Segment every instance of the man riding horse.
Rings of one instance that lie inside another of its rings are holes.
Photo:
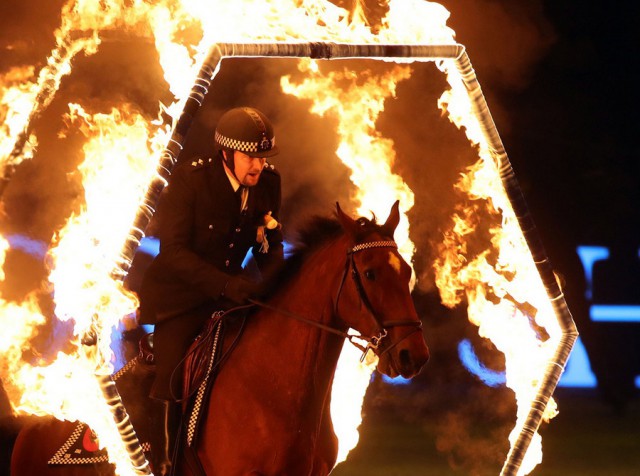
[[[160,199],[157,212],[160,252],[146,272],[140,291],[140,324],[155,324],[153,340],[156,375],[150,396],[154,399],[157,429],[154,433],[163,439],[152,451],[154,475],[167,475],[171,473],[171,455],[174,447],[180,413],[177,401],[182,398],[182,374],[180,364],[189,346],[214,311],[245,303],[260,293],[261,285],[242,276],[242,263],[250,248],[263,277],[278,269],[284,261],[281,230],[278,221],[281,199],[281,177],[265,159],[278,153],[272,124],[262,112],[249,107],[231,109],[221,117],[215,131],[216,156],[206,158],[197,158],[178,165]]]

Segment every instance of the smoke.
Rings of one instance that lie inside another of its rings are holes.
[[[493,0],[458,0],[441,2],[451,13],[449,25],[457,32],[456,40],[466,46],[484,88],[488,85],[515,90],[524,89],[530,82],[537,63],[542,59],[557,38],[550,21],[545,17],[544,4],[541,0],[524,2],[513,2]]]
[[[453,408],[446,411],[438,418],[436,445],[438,451],[445,453],[451,467],[471,476],[499,473],[505,456],[508,451],[508,435],[513,426],[513,418],[515,411],[512,396],[503,391],[478,386],[470,388],[465,399],[452,404]]]
[[[3,71],[13,66],[20,65],[34,65],[41,67],[54,45],[54,31],[60,24],[60,17],[62,6],[66,2],[62,0],[45,1],[41,0],[4,0],[0,5],[0,70]]]
[[[433,399],[426,423],[435,426],[435,443],[437,450],[443,454],[451,467],[471,476],[499,473],[509,448],[508,436],[514,426],[516,407],[512,391],[503,384],[498,387],[490,387],[482,383],[478,377],[472,376],[458,362],[447,364],[448,379],[455,375],[455,384],[435,380],[428,391],[437,394]],[[472,328],[467,326],[461,331],[464,340],[469,342],[474,352],[485,366],[495,371],[504,371],[504,357],[488,340],[480,338]],[[451,344],[446,338],[439,345],[447,345],[446,353],[451,352],[448,348]],[[464,398],[460,398],[460,389],[464,389]],[[463,320],[465,316],[456,316]]]

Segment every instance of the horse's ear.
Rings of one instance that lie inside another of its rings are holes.
[[[382,227],[384,234],[392,238],[393,238],[395,230],[398,224],[400,219],[399,208],[399,200],[395,200],[397,201],[392,205],[390,213],[386,221]]]
[[[339,221],[346,233],[350,235],[351,237],[355,237],[358,229],[358,226],[355,220],[350,217],[343,212],[338,202],[336,202],[336,215]]]

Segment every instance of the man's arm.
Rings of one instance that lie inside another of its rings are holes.
[[[158,208],[160,248],[161,256],[167,269],[183,282],[192,286],[205,295],[214,299],[219,298],[230,279],[229,275],[219,270],[196,254],[192,249],[195,215],[196,192],[192,183],[189,179],[189,173],[195,173],[186,167],[177,167],[170,183],[161,197]]]

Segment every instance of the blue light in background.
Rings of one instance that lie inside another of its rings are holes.
[[[599,246],[578,246],[576,249],[578,255],[582,263],[587,283],[586,296],[587,300],[591,300],[592,296],[593,283],[592,282],[592,273],[593,265],[596,261],[608,259],[609,255],[609,251],[608,248]]]
[[[36,258],[44,258],[48,249],[49,245],[41,240],[36,240],[20,234],[11,234],[6,237],[11,249],[22,251]],[[155,257],[159,252],[159,239],[152,237],[144,237],[142,240],[138,250]]]
[[[141,241],[138,251],[142,252],[154,257],[158,255],[160,250],[160,246],[159,239],[155,237],[144,237]],[[293,247],[287,242],[283,243],[284,248],[284,252],[285,256],[290,256]],[[242,264],[244,266],[250,258],[250,251]]]
[[[562,387],[576,387],[591,388],[596,386],[596,379],[591,369],[588,357],[580,338],[578,338],[564,372],[558,385]],[[489,386],[494,387],[505,384],[505,377],[504,372],[498,372],[487,368],[478,358],[470,341],[466,339],[458,343],[458,354],[461,361],[467,370]],[[593,321],[612,323],[618,322],[635,323],[640,323],[640,306],[630,305],[609,305],[595,304],[590,307],[590,316]],[[592,279],[593,264],[598,261],[608,259],[609,251],[606,247],[598,246],[578,246],[577,251],[583,265],[587,282],[586,298],[591,299],[593,286]],[[22,251],[42,260],[45,256],[48,248],[48,243],[17,234],[11,234],[6,237],[12,249]],[[156,256],[159,252],[159,240],[154,237],[143,237],[138,250],[151,256]],[[411,381],[400,376],[392,379],[383,375],[383,381],[393,385],[406,385]],[[292,245],[284,242],[285,256],[289,255],[292,250]],[[153,326],[143,326],[146,332],[153,332]],[[640,375],[635,380],[636,387],[640,388]]]
[[[558,386],[563,387],[571,387],[592,388],[596,386],[597,382],[594,374],[591,369],[586,351],[579,337],[574,346],[572,353],[559,382]],[[460,360],[466,369],[490,387],[496,387],[506,383],[505,373],[496,371],[489,369],[480,362],[471,343],[468,339],[463,339],[458,346],[458,352]]]
[[[406,385],[410,383],[412,381],[409,379],[407,379],[401,376],[398,376],[394,378],[392,378],[386,375],[382,374],[382,378],[384,382],[393,385]]]
[[[578,338],[574,346],[569,360],[559,382],[559,386],[564,387],[594,388],[597,384],[596,378],[592,371],[586,350],[580,338]]]
[[[640,306],[634,305],[613,305],[593,304],[590,308],[590,316],[592,321],[599,322],[640,322]],[[595,262],[608,259],[610,253],[608,248],[599,246],[577,246],[577,252],[583,265],[587,283],[586,298],[591,301],[593,288],[592,275],[593,266]],[[638,252],[640,258],[640,249]]]
[[[154,257],[159,253],[160,246],[159,239],[152,237],[143,237],[139,246],[138,251],[140,251]]]
[[[640,306],[636,305],[607,305],[595,304],[590,307],[590,316],[592,321],[599,322],[624,322],[628,323],[633,322],[640,322]]]
[[[461,361],[467,370],[471,373],[476,376],[487,385],[491,387],[497,387],[506,383],[506,377],[504,372],[495,371],[488,368],[481,363],[474,350],[472,343],[468,339],[464,339],[458,343],[458,354]]]
[[[45,255],[48,248],[48,245],[42,241],[32,239],[23,235],[15,234],[11,234],[6,237],[12,250],[14,249],[22,251],[37,258],[44,258]]]

